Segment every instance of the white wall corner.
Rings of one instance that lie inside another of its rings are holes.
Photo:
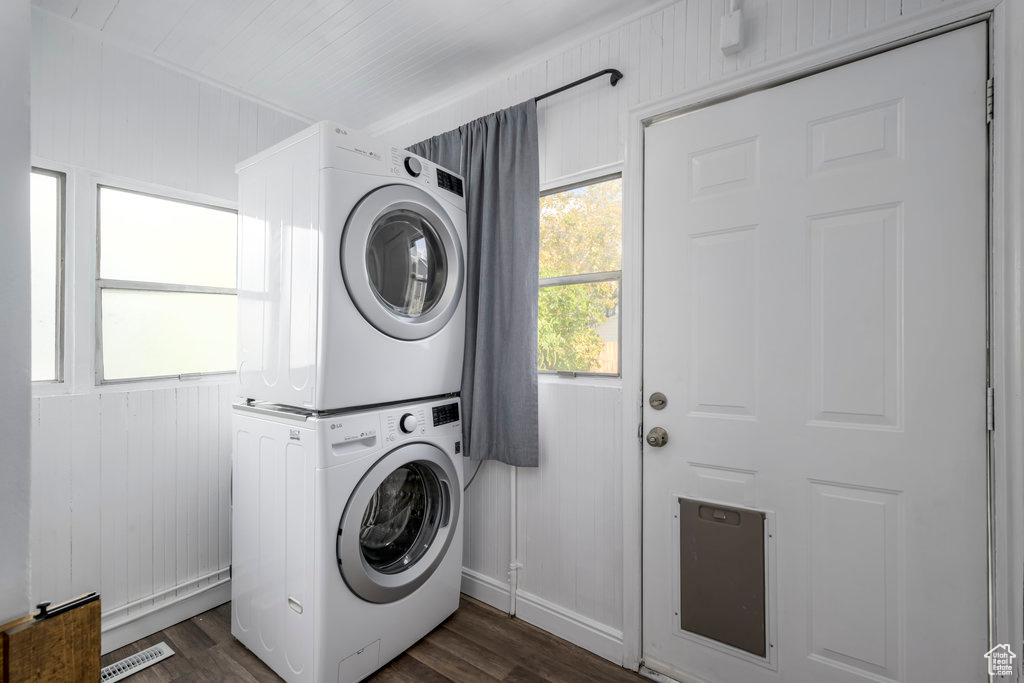
[[[4,299],[0,307],[0,327],[4,332],[0,339],[0,431],[4,439],[0,460],[0,557],[0,624],[23,615],[29,607],[30,579],[29,545],[30,511],[30,279],[29,271],[30,69],[30,0],[8,0],[0,4],[0,124],[0,205],[5,221],[4,246],[0,254],[0,290]]]
[[[318,120],[306,113],[293,110],[284,105],[269,101],[249,92],[162,58],[153,52],[122,38],[116,38],[96,27],[83,24],[56,13],[40,5],[32,4],[32,11],[41,21],[64,23],[68,28],[89,40],[94,40],[110,48],[138,58],[162,68],[179,74],[197,82],[207,85],[296,120],[306,125],[314,123]]]

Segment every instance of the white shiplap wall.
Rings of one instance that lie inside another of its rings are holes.
[[[33,592],[39,599],[62,598],[93,590],[101,591],[105,618],[129,617],[152,606],[151,596],[171,588],[192,589],[197,577],[216,576],[198,582],[201,587],[225,577],[230,560],[229,497],[231,441],[229,422],[233,385],[206,385],[158,390],[96,392],[35,398],[32,403],[33,480],[32,485]]]
[[[607,168],[624,161],[630,110],[684,94],[766,64],[832,44],[859,33],[876,30],[903,17],[942,4],[941,0],[738,0],[744,14],[745,49],[733,56],[724,56],[718,48],[719,23],[729,0],[682,0],[568,47],[545,60],[515,68],[505,77],[477,90],[439,96],[435,101],[422,103],[418,113],[399,113],[369,130],[407,145],[607,67],[619,68],[626,78],[614,89],[603,78],[542,102],[538,108],[542,187],[557,186],[560,179],[577,180],[589,170]],[[542,380],[540,399],[542,463],[538,470],[492,469],[484,491],[469,491],[480,498],[472,512],[483,517],[467,525],[467,588],[486,600],[499,594],[496,585],[510,589],[506,562],[520,565],[514,605],[519,615],[616,661],[632,666],[636,662],[614,642],[629,625],[623,623],[623,566],[622,547],[622,458],[639,458],[639,450],[623,453],[621,388],[569,380]],[[509,536],[482,531],[515,527],[517,544],[507,546]],[[493,493],[515,488],[519,492],[515,501]],[[946,4],[965,4],[966,0],[946,0]],[[625,225],[624,240],[635,226]]]
[[[402,144],[410,144],[502,108],[507,107],[601,69],[611,67],[620,69],[626,78],[612,89],[605,78],[541,102],[539,112],[542,184],[623,159],[629,109],[690,91],[780,58],[802,53],[884,25],[909,14],[938,4],[943,0],[739,0],[744,14],[744,49],[729,57],[717,49],[720,21],[729,0],[684,0],[570,46],[543,61],[526,65],[474,92],[449,95],[447,101],[422,103],[417,111],[430,113],[401,112],[368,128],[370,133],[385,135]],[[961,0],[946,0],[949,5]]]
[[[62,388],[38,387],[32,403],[32,502],[31,521],[32,599],[61,600],[85,591],[100,590],[103,602],[104,652],[185,617],[192,611],[226,599],[227,569],[230,563],[229,495],[231,442],[229,412],[234,386],[231,376],[222,383],[158,383],[96,387],[92,381],[93,327],[95,184],[101,182],[233,204],[238,190],[234,163],[304,127],[305,123],[265,106],[177,72],[103,40],[99,33],[76,26],[36,8],[32,28],[32,151],[35,164],[69,173],[68,234],[67,382]]]
[[[521,469],[517,474],[516,561],[523,566],[518,571],[516,612],[519,616],[561,636],[580,640],[580,644],[616,661],[620,660],[623,622],[622,595],[622,486],[620,473],[622,392],[618,384],[602,379],[568,381],[544,378],[539,384],[538,397],[542,417],[539,431],[540,465],[535,469]]]
[[[235,163],[303,128],[306,122],[168,68],[104,40],[98,32],[75,25],[45,11],[34,8],[32,42],[32,153],[37,159],[50,160],[96,172],[234,201],[237,195]]]

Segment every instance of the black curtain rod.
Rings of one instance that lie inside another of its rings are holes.
[[[552,90],[534,98],[535,103],[552,96],[604,75],[610,74],[610,85],[614,87],[623,77],[622,72],[616,69],[608,68],[585,77],[568,84]]]

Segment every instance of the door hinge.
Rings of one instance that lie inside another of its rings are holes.
[[[994,116],[994,78],[988,78],[986,85],[986,123],[992,123]]]
[[[988,386],[986,393],[986,423],[987,431],[994,431],[994,387]]]
[[[642,420],[638,425],[637,434],[637,438],[642,441],[643,439],[643,425]]]

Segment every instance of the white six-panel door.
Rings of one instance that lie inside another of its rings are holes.
[[[644,446],[643,656],[647,666],[684,680],[694,677],[714,683],[913,681],[986,681],[986,448],[987,173],[985,103],[987,67],[986,26],[979,24],[654,124],[646,130],[644,187],[644,431],[661,425],[670,435],[665,447]],[[760,661],[680,630],[678,497],[704,499],[771,512],[768,572],[769,655]],[[668,406],[655,412],[647,400],[654,391],[665,393]]]

